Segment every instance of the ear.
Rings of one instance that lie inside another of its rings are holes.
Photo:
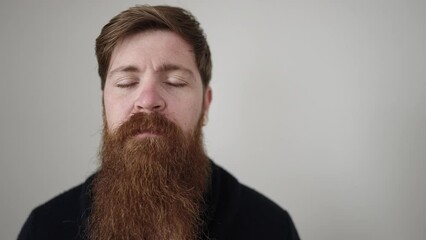
[[[203,117],[206,119],[208,119],[208,114],[210,105],[212,101],[212,90],[210,86],[207,86],[206,90],[205,88],[203,103]]]

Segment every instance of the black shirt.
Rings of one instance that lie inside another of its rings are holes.
[[[212,162],[212,172],[210,189],[206,195],[207,209],[204,219],[207,224],[201,239],[222,240],[228,239],[237,240],[265,239],[270,240],[299,240],[297,231],[288,213],[269,199],[252,189],[240,183],[229,173]],[[85,224],[90,213],[91,205],[90,190],[94,175],[91,175],[84,183],[65,192],[33,210],[20,232],[18,240],[40,239],[47,240],[53,239],[68,240],[85,240],[86,225]]]

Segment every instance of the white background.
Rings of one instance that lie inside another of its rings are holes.
[[[206,31],[213,55],[213,100],[209,124],[205,131],[208,153],[215,161],[233,173],[238,179],[265,194],[290,212],[303,239],[345,240],[366,239],[425,239],[426,233],[426,105],[426,1],[336,1],[188,1],[149,1],[145,3],[179,5],[192,11]],[[23,223],[32,209],[63,191],[81,182],[95,170],[101,128],[101,94],[94,49],[94,41],[103,25],[122,10],[141,2],[129,1],[115,1],[1,0],[0,7],[0,234],[0,239],[15,239]]]

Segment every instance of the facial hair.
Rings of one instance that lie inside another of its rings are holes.
[[[96,240],[121,239],[167,240],[171,239],[182,240],[198,239],[203,225],[201,216],[204,208],[203,196],[207,189],[210,172],[210,165],[204,150],[202,139],[202,117],[192,133],[185,133],[174,123],[158,113],[136,113],[113,133],[109,133],[104,120],[103,142],[100,153],[101,165],[99,172],[95,176],[92,187],[92,210],[88,222],[88,233],[89,239]],[[154,135],[137,138],[140,133],[150,133]]]

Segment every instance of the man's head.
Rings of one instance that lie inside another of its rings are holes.
[[[190,13],[180,8],[165,6],[137,6],[124,11],[113,18],[103,29],[96,41],[96,51],[99,67],[98,71],[101,78],[101,86],[103,91],[106,122],[109,130],[115,129],[132,115],[137,112],[159,112],[177,124],[186,132],[194,127],[199,117],[207,118],[208,109],[211,99],[211,90],[209,86],[212,66],[209,47],[204,34],[198,23]]]
[[[211,62],[209,48],[199,24],[189,12],[179,8],[163,6],[137,6],[123,12],[112,19],[103,29],[96,42],[96,49],[103,92],[104,122],[103,140],[100,155],[102,165],[93,183],[93,207],[89,223],[89,235],[91,239],[195,239],[202,225],[201,216],[203,209],[203,195],[206,191],[210,169],[208,160],[203,147],[201,129],[206,120],[211,98],[209,83],[211,75]]]
[[[107,125],[109,130],[113,130],[129,119],[131,115],[140,112],[150,113],[154,112],[159,113],[173,121],[186,132],[194,129],[200,117],[206,116],[211,99],[211,91],[209,87],[204,90],[199,72],[195,62],[191,46],[184,41],[180,36],[173,32],[162,30],[149,30],[126,37],[117,44],[112,54],[104,88],[103,98]]]

